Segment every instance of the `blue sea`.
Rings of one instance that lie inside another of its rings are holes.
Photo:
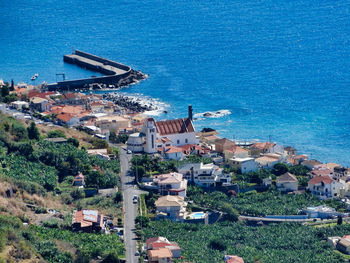
[[[142,1],[42,0],[10,1],[0,0],[0,78],[9,81],[13,78],[16,84],[21,81],[30,82],[30,77],[35,73],[40,73],[37,82],[55,82],[61,78],[57,73],[65,73],[68,80],[97,74],[63,63],[62,55],[71,53],[72,47],[127,64],[150,75],[149,79],[129,88],[124,92],[145,94],[169,104],[168,114],[157,117],[162,119],[187,116],[187,104],[192,104],[196,113],[226,109],[232,113],[223,117],[194,121],[197,128],[212,127],[218,130],[222,136],[233,139],[250,139],[271,140],[287,145],[294,145],[299,151],[324,162],[336,162],[350,167],[350,2],[333,0],[285,1],[275,0],[169,1],[160,0]]]

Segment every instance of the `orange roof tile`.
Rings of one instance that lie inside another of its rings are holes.
[[[307,183],[312,184],[319,184],[323,182],[325,184],[331,184],[333,181],[333,179],[328,176],[316,176],[314,177]]]
[[[191,120],[187,118],[183,119],[179,119],[160,121],[156,122],[156,126],[158,131],[161,136],[171,134],[186,133],[195,131]],[[152,118],[148,118],[152,120],[154,119]]]

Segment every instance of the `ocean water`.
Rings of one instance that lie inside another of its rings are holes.
[[[0,79],[29,82],[33,73],[39,73],[38,83],[43,81],[54,82],[61,78],[55,74],[65,72],[67,80],[97,74],[63,63],[62,55],[70,53],[73,47],[127,64],[150,75],[149,79],[131,87],[124,92],[145,94],[169,104],[168,114],[156,118],[183,117],[187,115],[187,105],[192,103],[195,113],[228,109],[232,114],[223,117],[194,121],[198,129],[209,126],[218,130],[222,136],[237,139],[250,139],[271,140],[296,147],[299,152],[307,154],[324,162],[337,162],[346,166],[350,165],[350,8],[350,2],[330,0],[318,1],[240,0],[204,1],[166,1],[162,0],[146,1],[104,1],[80,0],[10,1],[0,0]]]

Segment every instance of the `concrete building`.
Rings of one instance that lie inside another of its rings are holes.
[[[296,191],[298,190],[298,179],[292,174],[288,172],[287,172],[276,179],[276,186],[277,190],[285,192]]]
[[[24,108],[29,108],[29,103],[24,101],[13,101],[15,102],[11,102],[10,107],[11,107],[17,110],[22,110]]]
[[[97,118],[96,122],[96,126],[97,126],[103,130],[113,130],[117,131],[129,128],[130,127],[131,127],[129,119],[116,115],[109,115],[105,116]]]
[[[258,170],[258,164],[256,163],[254,158],[249,157],[241,158],[237,157],[236,159],[235,157],[228,160],[229,164],[230,164],[235,168],[241,171],[242,173],[253,172]]]
[[[72,228],[74,231],[95,232],[99,232],[104,230],[105,228],[103,219],[104,217],[103,215],[98,213],[98,211],[94,210],[81,210],[79,211],[74,211],[73,215]]]
[[[225,174],[222,169],[212,163],[207,164],[199,163],[188,163],[182,165],[178,168],[178,172],[184,175],[187,180],[193,182],[198,185],[204,187],[228,186],[231,185],[231,178],[230,174]]]
[[[153,180],[154,185],[158,187],[158,189],[161,194],[172,195],[178,195],[182,197],[186,197],[187,185],[187,179],[183,178],[183,174],[173,172],[173,173],[164,174],[156,176]]]
[[[308,186],[307,189],[312,192],[311,193],[315,195],[321,199],[333,198],[342,196],[341,192],[347,192],[347,189],[344,189],[349,186],[346,184],[341,180],[337,181],[328,176],[315,176],[308,182]]]
[[[160,197],[157,201],[156,199],[155,204],[157,212],[157,218],[165,218],[169,219],[173,221],[178,221],[183,222],[185,218],[186,208],[188,203],[184,201],[184,197],[179,196],[175,196],[167,195]]]
[[[222,138],[224,139],[220,139],[216,141],[215,142],[215,151],[219,152],[220,153],[224,153],[224,151],[228,150],[236,146],[234,142],[226,138]]]

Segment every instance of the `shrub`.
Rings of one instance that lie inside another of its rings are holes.
[[[112,252],[111,252],[107,254],[101,262],[102,263],[120,263],[120,261],[117,254]]]
[[[65,193],[61,195],[61,200],[66,204],[71,204],[73,201],[73,199],[70,194],[66,193]]]
[[[40,207],[35,207],[35,213],[38,214],[43,214],[47,213],[47,212],[46,208]]]
[[[67,141],[67,142],[72,144],[74,146],[78,148],[79,146],[79,140],[78,140],[75,138],[69,138]]]
[[[53,131],[49,131],[47,135],[48,138],[59,138],[61,137],[66,138],[65,133],[63,131],[59,130],[51,130]]]
[[[53,228],[57,228],[59,227],[59,223],[58,219],[54,218],[50,218],[52,219],[49,219],[43,222],[43,226],[46,227]]]
[[[72,200],[76,200],[80,199],[85,198],[85,194],[84,190],[79,188],[76,188],[70,192],[70,196],[74,199]]]
[[[222,251],[226,250],[227,247],[224,240],[217,238],[212,240],[211,240],[209,244],[209,247],[212,249]]]

